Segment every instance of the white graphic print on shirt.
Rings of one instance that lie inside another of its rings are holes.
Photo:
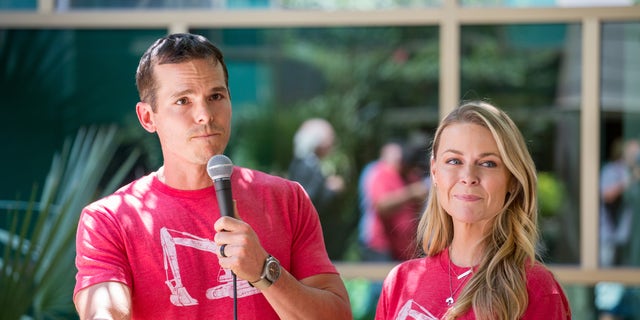
[[[438,320],[438,318],[436,317],[426,309],[420,305],[412,299],[410,299],[404,304],[396,318],[396,320],[414,319],[417,320]]]
[[[177,306],[186,306],[197,305],[198,301],[191,296],[183,284],[176,250],[176,246],[184,246],[193,248],[198,250],[210,252],[215,255],[219,248],[213,241],[184,232],[170,229],[164,227],[160,229],[160,235],[163,252],[164,265],[166,276],[166,283],[170,291],[170,299],[171,303]],[[227,297],[233,297],[233,289],[232,274],[230,270],[220,268],[218,275],[218,280],[221,284],[208,289],[206,292],[206,297],[211,300],[220,299]],[[260,291],[252,286],[245,280],[238,280],[236,284],[237,293],[237,297],[244,297],[260,293]]]

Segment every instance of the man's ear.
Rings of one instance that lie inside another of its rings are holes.
[[[147,131],[151,133],[156,132],[156,127],[154,122],[153,111],[150,104],[143,102],[138,102],[136,105],[136,113],[139,121],[142,127]]]

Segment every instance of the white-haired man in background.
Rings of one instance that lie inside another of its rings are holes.
[[[344,180],[340,176],[323,172],[321,164],[321,160],[327,156],[332,152],[335,141],[335,132],[333,127],[329,122],[324,119],[318,118],[312,118],[303,122],[296,132],[293,139],[294,153],[293,159],[289,166],[288,175],[289,179],[299,182],[307,192],[320,215],[329,207],[337,195],[341,193],[344,189]]]

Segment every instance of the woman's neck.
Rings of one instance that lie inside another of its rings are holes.
[[[449,256],[453,264],[454,264],[460,267],[472,267],[478,265],[481,259],[482,255],[482,246],[479,240],[465,240],[454,237],[453,241],[449,247]]]

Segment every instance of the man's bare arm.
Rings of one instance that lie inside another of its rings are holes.
[[[128,287],[122,283],[118,282],[103,282],[91,286],[78,291],[74,298],[74,303],[78,312],[80,319],[84,320],[105,319],[130,319],[131,315],[131,302],[130,291]]]
[[[283,271],[281,277],[271,286],[263,291],[264,295],[278,314],[281,319],[352,319],[348,294],[340,276],[336,274],[321,274],[309,277],[298,281],[290,274]]]

